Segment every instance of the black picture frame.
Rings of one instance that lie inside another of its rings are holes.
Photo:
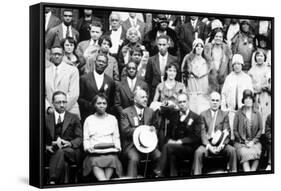
[[[81,5],[52,3],[40,3],[35,5],[30,6],[29,12],[30,16],[30,63],[30,138],[29,142],[30,146],[30,151],[29,155],[30,161],[29,165],[30,169],[29,175],[30,185],[41,188],[50,188],[76,186],[92,185],[107,184],[117,184],[137,182],[158,181],[163,181],[185,179],[234,176],[254,175],[263,174],[273,174],[275,170],[274,152],[271,153],[272,163],[272,167],[270,171],[245,172],[229,173],[211,174],[196,176],[192,175],[188,176],[181,176],[173,178],[165,178],[157,179],[147,178],[127,180],[113,180],[101,182],[83,182],[55,185],[48,185],[45,183],[44,166],[44,129],[43,131],[45,120],[45,82],[45,52],[44,11],[46,6],[59,9],[67,8],[76,9],[78,14],[77,19],[83,8],[91,8],[106,13],[108,18],[110,11],[131,11],[143,13],[159,14],[160,13],[175,15],[185,15],[189,16],[196,15],[200,17],[236,18],[241,19],[265,20],[271,22],[271,31],[270,35],[271,47],[271,70],[274,71],[274,19],[273,17],[266,17],[243,15],[235,15],[206,13],[160,10],[155,10],[134,8],[108,7],[93,5]],[[274,134],[274,88],[271,91],[271,109],[273,125],[272,126],[272,134]],[[272,72],[271,75],[272,82],[271,83],[272,87],[274,86],[274,72]],[[274,137],[272,135],[272,151],[274,151]]]

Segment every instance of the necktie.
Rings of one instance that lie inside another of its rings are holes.
[[[142,111],[140,111],[139,115],[138,113],[139,120],[141,120],[143,116]]]
[[[238,110],[238,84],[236,85],[235,96],[235,110]]]
[[[69,37],[70,35],[70,31],[69,26],[67,26],[66,37]]]
[[[60,124],[62,122],[60,114],[58,118],[57,124]]]
[[[58,67],[55,67],[55,71],[54,84],[54,88],[55,90],[58,82]]]
[[[214,112],[212,116],[212,111],[211,113],[212,117],[212,121],[211,122],[208,130],[208,134],[210,137],[211,138],[213,134],[215,127],[216,116],[217,112]]]

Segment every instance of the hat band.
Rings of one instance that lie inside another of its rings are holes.
[[[148,147],[142,144],[142,142],[140,138],[140,136],[138,136],[138,140],[141,147],[148,148]]]
[[[214,146],[218,146],[221,142],[224,136],[225,132],[222,132],[222,133],[219,139],[216,143],[217,144],[212,145]]]

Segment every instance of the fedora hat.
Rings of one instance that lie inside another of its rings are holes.
[[[143,153],[149,153],[153,151],[156,147],[158,142],[158,139],[155,131],[151,131],[150,128],[151,127],[146,125],[142,125],[138,127],[137,127],[134,132],[133,135],[133,142],[135,146],[137,149],[138,150]]]

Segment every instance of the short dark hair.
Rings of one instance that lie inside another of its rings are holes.
[[[107,97],[104,93],[100,92],[94,96],[91,102],[93,106],[94,105],[95,105],[98,99],[98,98],[102,98],[102,99],[106,100],[107,103],[108,101],[107,102],[108,98]]]
[[[62,91],[58,90],[59,91],[55,91],[52,96],[52,102],[54,102],[55,96],[60,95],[65,95],[63,96],[67,97],[66,93]]]
[[[130,56],[132,56],[134,52],[138,52],[142,55],[140,56],[143,56],[143,51],[141,47],[141,45],[137,45],[135,46],[131,49],[130,50]]]
[[[112,42],[110,36],[106,35],[103,35],[99,38],[98,43],[100,47],[103,41],[107,41],[108,42],[110,47],[112,47]]]
[[[174,67],[175,67],[177,74],[178,72],[178,68],[179,70],[178,64],[175,62],[171,62],[173,63],[168,63],[170,64],[166,65],[165,69],[164,80],[164,82],[167,78],[168,77],[166,72],[169,68]]]
[[[61,40],[60,45],[63,49],[64,51],[64,45],[66,41],[67,41],[72,44],[74,44],[74,51],[76,48],[77,44],[76,40],[72,37],[69,36]]]
[[[254,59],[256,63],[257,61],[256,56],[259,54],[263,54],[264,56],[264,63],[267,59],[267,58],[266,54],[262,51],[256,51],[254,55]]]
[[[210,37],[209,42],[213,42],[212,41],[217,33],[220,32],[222,33],[223,38],[223,42],[226,42],[226,39],[225,34],[221,28],[216,28],[212,30],[210,34]]]
[[[103,30],[103,26],[101,22],[99,21],[93,20],[95,21],[90,22],[92,23],[90,24],[88,29],[91,30],[91,26],[92,28],[93,26],[101,28],[101,32]]]
[[[107,64],[109,59],[107,55],[101,52],[98,52],[97,56],[96,57],[95,62],[97,60],[99,56],[102,56],[106,58],[106,60]]]
[[[63,15],[64,13],[65,12],[72,12],[73,14],[73,10],[69,8],[65,8],[63,11]]]
[[[166,39],[168,43],[170,41],[170,37],[168,35],[162,34],[156,38],[156,42],[157,41],[160,39]]]

